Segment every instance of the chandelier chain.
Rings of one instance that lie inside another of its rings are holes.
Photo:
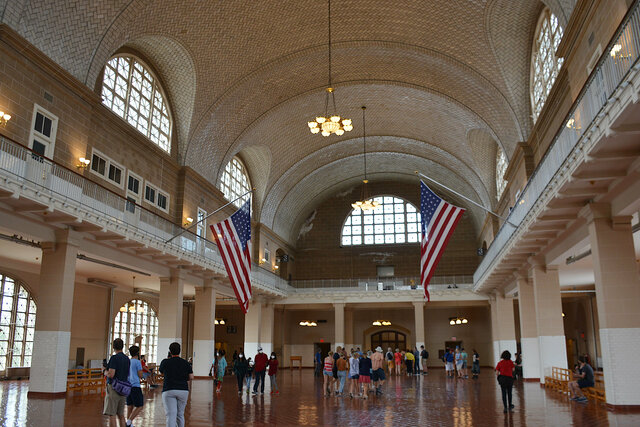
[[[328,86],[332,88],[332,80],[331,76],[332,72],[332,63],[331,40],[331,0],[328,0],[328,64],[328,72],[329,70],[328,77]],[[335,99],[334,101],[334,112],[335,110]]]
[[[365,116],[366,106],[362,106],[363,116],[363,147],[364,167],[364,176],[365,182],[367,179],[367,172],[366,151],[366,123]]]

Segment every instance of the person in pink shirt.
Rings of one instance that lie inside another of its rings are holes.
[[[394,358],[396,369],[396,374],[397,376],[401,375],[401,366],[403,357],[399,350],[399,349],[396,348],[396,350],[394,354]]]
[[[382,394],[381,388],[384,383],[385,379],[385,375],[383,367],[384,358],[383,354],[383,350],[379,345],[375,352],[371,357],[372,367],[372,379],[374,386],[376,394]]]

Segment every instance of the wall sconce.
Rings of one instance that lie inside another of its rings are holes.
[[[279,266],[278,265],[274,265],[273,268],[273,270],[274,272],[278,270],[279,268]]]
[[[12,116],[9,114],[2,111],[0,111],[0,125],[2,126],[6,126],[6,125],[11,118]]]
[[[622,44],[618,43],[616,43],[612,48],[610,52],[610,56],[613,58],[616,63],[620,59],[627,59],[631,58],[632,55],[630,53],[624,54],[622,52],[623,48]]]
[[[193,222],[193,218],[189,217],[186,217],[184,222],[184,226],[186,227],[191,225]]]
[[[266,263],[266,259],[264,257],[260,259],[259,264],[260,265],[262,265]]]
[[[83,157],[78,158],[79,162],[76,166],[79,169],[85,169],[89,166],[90,162],[90,160]]]
[[[566,127],[569,129],[578,130],[582,128],[576,123],[576,122],[574,118],[570,118],[567,122]]]
[[[215,319],[215,320],[214,324],[217,325],[224,325],[226,324],[226,320],[224,319]]]

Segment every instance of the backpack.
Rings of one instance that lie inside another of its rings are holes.
[[[387,360],[389,361],[393,361],[394,358],[393,353],[389,352],[387,352]]]

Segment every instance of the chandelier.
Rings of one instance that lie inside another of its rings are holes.
[[[325,111],[323,116],[317,116],[314,121],[309,121],[308,125],[312,134],[320,133],[326,137],[332,134],[343,135],[345,131],[351,131],[353,128],[351,120],[340,116],[336,112],[336,107],[334,89],[332,86],[331,71],[332,56],[331,53],[331,1],[329,0],[328,5],[328,84],[325,95]],[[333,106],[330,113],[329,106]]]
[[[299,324],[300,326],[315,327],[317,326],[317,322],[316,321],[312,321],[302,320],[304,321],[300,321]]]
[[[385,320],[376,320],[372,322],[373,327],[374,326],[389,326],[391,325],[391,321]]]
[[[366,133],[365,116],[366,106],[362,106],[363,116],[363,147],[364,169],[364,176],[362,190],[361,195],[361,199],[351,204],[354,209],[359,209],[363,211],[372,210],[378,207],[380,203],[371,199],[372,198],[367,197],[366,184],[368,183],[367,174],[366,151]]]
[[[456,317],[454,318],[449,318],[449,324],[452,325],[456,325],[467,324],[468,322],[468,320],[464,317]]]

